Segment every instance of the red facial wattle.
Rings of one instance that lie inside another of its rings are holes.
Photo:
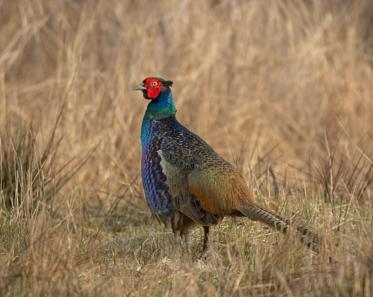
[[[159,95],[161,91],[161,89],[163,85],[160,81],[154,78],[148,78],[146,81],[144,86],[146,87],[147,91],[147,97],[151,99],[156,99]]]

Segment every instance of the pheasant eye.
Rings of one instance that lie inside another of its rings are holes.
[[[157,83],[158,82],[155,81],[151,82],[151,86],[154,87],[158,86],[157,85]]]

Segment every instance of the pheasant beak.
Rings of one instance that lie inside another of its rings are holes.
[[[137,85],[134,87],[134,90],[145,91],[146,89],[143,83],[141,83]]]

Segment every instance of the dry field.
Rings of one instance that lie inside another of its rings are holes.
[[[267,0],[202,0],[167,0],[161,1],[127,0],[1,0],[0,9],[0,296],[373,296],[373,0]],[[206,139],[216,150],[240,169],[255,191],[259,203],[320,233],[324,239],[321,255],[317,255],[301,246],[292,235],[284,236],[260,224],[242,219],[227,219],[212,232],[210,249],[205,259],[199,259],[201,247],[201,230],[197,229],[191,234],[193,255],[187,255],[175,241],[172,234],[151,217],[144,200],[140,176],[140,126],[146,103],[141,94],[130,91],[133,85],[151,74],[172,79],[179,120]]]

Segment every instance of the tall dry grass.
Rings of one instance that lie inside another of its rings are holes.
[[[373,296],[373,210],[372,206],[373,158],[373,4],[370,0],[248,1],[142,1],[96,0],[80,1],[0,0],[0,126],[1,136],[0,291],[3,296],[92,296],[233,296]],[[174,80],[174,92],[180,120],[203,137],[221,154],[236,165],[255,189],[260,203],[317,231],[324,236],[324,252],[318,256],[302,248],[291,237],[284,237],[258,224],[239,219],[225,221],[213,231],[207,260],[197,260],[201,237],[198,229],[192,234],[194,259],[184,255],[171,234],[150,217],[144,199],[139,175],[140,153],[139,129],[146,102],[130,88],[149,74]],[[4,172],[12,172],[14,186],[4,182]],[[17,165],[25,157],[32,171]],[[60,186],[50,193],[47,181]],[[43,164],[43,152],[47,152],[47,163]],[[54,139],[52,148],[48,148],[52,134]],[[14,144],[21,144],[19,150],[14,150]],[[12,158],[3,157],[9,151]]]

